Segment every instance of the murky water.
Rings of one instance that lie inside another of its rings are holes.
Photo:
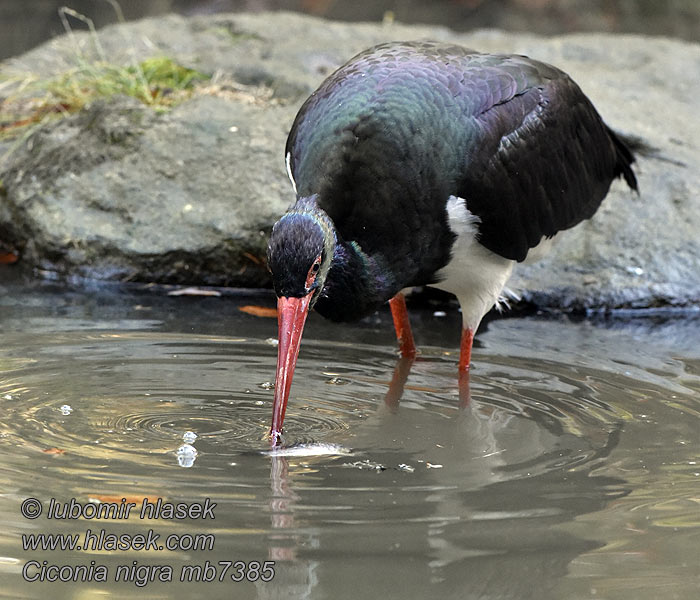
[[[265,438],[270,419],[275,360],[276,321],[240,312],[241,305],[272,304],[271,297],[167,297],[154,292],[65,291],[45,285],[0,287],[0,598],[269,598],[668,599],[700,598],[700,320],[691,318],[573,323],[567,319],[507,319],[493,322],[477,339],[468,403],[455,378],[459,315],[415,312],[415,334],[423,352],[404,380],[407,365],[397,362],[388,312],[358,325],[341,326],[310,318],[286,418],[285,449],[271,453]],[[81,550],[24,549],[48,533],[77,537]],[[180,502],[194,518],[153,518],[160,497],[161,517]],[[96,508],[113,504],[112,518],[95,519]],[[77,578],[77,582],[40,583],[40,579]]]

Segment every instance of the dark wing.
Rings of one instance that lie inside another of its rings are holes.
[[[543,237],[551,237],[559,231],[572,227],[595,213],[616,177],[623,175],[630,187],[637,190],[636,180],[630,165],[634,159],[629,149],[604,123],[592,104],[576,84],[563,72],[524,57],[501,57],[504,72],[520,69],[531,83],[503,102],[494,105],[475,117],[480,131],[454,194],[465,199],[469,211],[480,217],[479,242],[490,250],[512,260],[524,261],[529,249],[537,245]]]
[[[467,208],[481,220],[479,241],[489,249],[512,260],[523,260],[531,247],[562,229],[571,227],[594,214],[614,178],[622,173],[632,188],[637,187],[630,165],[634,158],[621,141],[606,127],[588,99],[564,72],[526,57],[481,54],[460,47],[430,42],[388,43],[362,52],[329,77],[303,105],[291,129],[286,148],[300,197],[315,194],[346,240],[356,240],[369,251],[383,255],[409,284],[427,283],[430,275],[448,261],[453,240],[446,223],[445,202],[451,194],[465,199]],[[394,248],[409,248],[400,256]]]

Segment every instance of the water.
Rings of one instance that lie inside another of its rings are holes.
[[[456,382],[458,315],[416,311],[413,317],[422,355],[402,382],[407,365],[397,361],[388,312],[358,325],[331,325],[314,315],[310,318],[287,413],[284,448],[271,452],[265,438],[271,413],[275,359],[276,321],[241,312],[243,304],[273,305],[271,297],[168,297],[155,291],[112,292],[99,288],[68,291],[46,284],[0,288],[0,598],[299,598],[636,599],[696,599],[700,594],[700,347],[700,319],[683,318],[571,322],[567,319],[515,318],[494,321],[477,339],[468,403]],[[24,550],[22,536],[44,533],[77,535],[81,545],[89,528],[88,550]],[[147,537],[151,529],[156,549],[109,549],[109,534]],[[87,581],[45,583],[24,581],[22,570],[26,577],[40,579],[55,564]],[[179,504],[195,518],[153,518],[159,498],[162,517]],[[108,519],[93,518],[99,501],[123,508]],[[40,501],[41,515],[32,520],[21,515],[38,508],[29,498]],[[48,518],[50,510],[78,515],[75,519]],[[201,581],[179,583],[180,576]]]

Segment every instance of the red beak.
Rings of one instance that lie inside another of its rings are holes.
[[[282,434],[282,427],[301,340],[303,330],[313,292],[303,297],[278,297],[278,356],[274,395],[273,412],[270,435],[272,444],[277,444]]]

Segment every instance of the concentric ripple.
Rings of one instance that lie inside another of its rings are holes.
[[[197,445],[218,446],[217,453],[266,448],[273,390],[275,348],[266,342],[241,339],[153,334],[144,332],[112,333],[63,332],[59,335],[34,339],[31,348],[23,348],[18,340],[9,340],[13,355],[3,359],[0,383],[0,404],[3,416],[0,434],[3,444],[13,444],[28,451],[60,452],[87,457],[105,457],[105,451],[138,460],[148,456],[175,452],[187,431],[197,435]],[[302,396],[288,416],[287,425],[298,441],[338,434],[347,430],[358,404],[351,408],[324,398],[305,400]]]
[[[81,330],[33,339],[32,347],[22,347],[20,338],[8,341],[12,350],[3,360],[0,400],[4,417],[0,428],[1,444],[15,445],[15,452],[54,452],[90,460],[116,459],[149,463],[173,460],[188,431],[197,435],[193,446],[200,452],[226,455],[266,449],[272,397],[276,350],[269,341],[153,332],[98,332]],[[391,348],[305,340],[285,421],[285,444],[332,443],[347,447],[401,449],[410,453],[419,452],[430,439],[452,452],[488,463],[493,480],[523,476],[554,468],[571,468],[606,454],[625,415],[599,399],[603,381],[591,381],[590,373],[577,373],[555,362],[539,363],[536,371],[528,361],[484,356],[472,377],[471,400],[462,410],[452,359],[441,350],[427,348],[408,374],[400,403],[393,405],[390,390],[396,386],[396,356]]]
[[[516,357],[482,355],[472,373],[470,401],[461,398],[455,375],[454,357],[442,349],[427,348],[402,380],[393,348],[310,340],[304,342],[285,420],[285,445],[328,443],[361,449],[386,448],[418,454],[429,444],[453,454],[488,464],[490,481],[529,476],[551,469],[570,469],[604,458],[615,444],[622,422],[635,417],[608,399],[631,387],[629,378],[560,363]],[[224,455],[266,450],[277,348],[270,341],[143,331],[77,331],[35,335],[30,346],[23,346],[21,337],[5,336],[8,350],[1,359],[0,406],[4,417],[0,426],[0,444],[15,446],[14,453],[52,452],[101,461],[112,459],[146,462],[172,461],[187,434],[196,436],[193,446],[200,452]],[[396,402],[396,388],[404,386],[400,402]]]

